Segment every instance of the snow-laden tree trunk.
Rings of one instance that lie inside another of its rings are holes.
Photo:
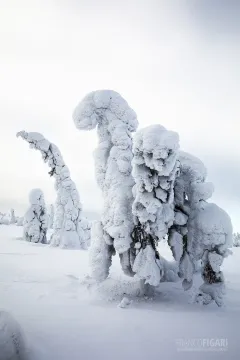
[[[145,283],[155,286],[159,284],[164,271],[164,267],[157,249],[158,242],[165,237],[173,223],[174,217],[174,191],[173,193],[175,179],[178,168],[178,163],[177,159],[178,155],[179,141],[178,134],[172,131],[168,131],[163,127],[159,125],[153,125],[138,131],[135,135],[133,143],[133,175],[136,184],[133,189],[134,198],[133,211],[135,226],[132,236],[134,241],[132,248],[136,256],[133,266],[133,270],[141,280],[145,280]]]
[[[79,104],[73,113],[73,117],[76,127],[81,130],[89,130],[97,128],[99,139],[99,144],[94,154],[95,162],[95,167],[97,182],[102,191],[104,200],[104,207],[101,219],[102,225],[101,236],[103,236],[105,242],[110,248],[113,246],[115,250],[119,253],[123,269],[125,273],[132,275],[132,271],[129,259],[129,251],[132,240],[131,235],[133,228],[133,220],[131,208],[133,200],[132,189],[134,183],[131,173],[132,169],[131,165],[132,155],[132,140],[131,133],[135,131],[138,124],[135,113],[118,93],[108,90],[100,90],[88,94]],[[108,267],[112,263],[107,260]]]
[[[50,241],[50,245],[55,246],[59,246],[63,248],[86,248],[85,233],[79,224],[81,220],[82,210],[78,192],[75,185],[70,176],[69,170],[65,163],[57,146],[45,139],[42,134],[34,132],[29,133],[22,131],[16,135],[21,137],[29,143],[31,148],[37,149],[41,152],[44,162],[47,162],[51,170],[50,170],[49,174],[55,178],[55,188],[57,192],[57,197],[55,205],[55,213],[53,229],[54,230]]]
[[[30,207],[26,213],[24,217],[23,228],[24,226],[24,232],[23,236],[24,240],[36,243],[46,244],[47,240],[46,235],[48,226],[48,220],[46,208],[44,200],[43,192],[39,189],[34,189],[30,192],[29,199],[30,203]]]
[[[19,325],[16,321],[10,314],[5,311],[0,310],[0,360],[31,360],[27,352],[26,345],[22,330]]]
[[[102,281],[106,279],[109,275],[109,271],[112,261],[112,256],[115,251],[112,245],[110,246],[105,242],[103,234],[103,227],[101,221],[96,221],[92,223],[91,232],[91,245],[89,253],[91,272],[93,278],[98,281]]]

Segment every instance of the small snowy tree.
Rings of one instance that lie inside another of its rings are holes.
[[[16,222],[15,212],[14,209],[10,209],[9,213],[8,214],[9,220],[9,224],[15,224]]]
[[[29,199],[30,203],[30,207],[26,213],[24,219],[24,239],[31,242],[38,243],[46,244],[47,242],[46,236],[47,230],[47,214],[44,199],[43,192],[39,189],[34,189],[30,192]]]
[[[55,178],[55,188],[57,192],[57,197],[55,205],[55,213],[53,229],[53,233],[51,237],[50,244],[53,246],[59,246],[63,248],[86,248],[86,244],[85,233],[79,224],[81,223],[82,207],[80,202],[79,195],[74,182],[72,181],[68,167],[67,167],[57,146],[45,139],[40,133],[32,132],[28,133],[23,130],[16,135],[24,139],[29,143],[31,148],[37,149],[41,152],[44,162],[47,162],[51,170],[50,170],[49,174]]]
[[[136,257],[133,266],[133,271],[137,274],[139,278],[145,280],[145,283],[155,286],[159,285],[164,268],[157,249],[158,242],[162,240],[166,235],[174,220],[174,184],[176,175],[178,168],[178,159],[179,138],[177,133],[170,131],[159,125],[153,125],[138,131],[135,135],[133,145],[133,175],[136,184],[133,189],[134,198],[133,211],[135,226],[133,233],[133,245],[135,249]]]
[[[236,247],[240,247],[240,233],[234,233],[233,236],[233,246]]]
[[[0,223],[3,225],[9,225],[9,218],[7,214],[1,214]]]
[[[131,165],[132,155],[132,140],[131,133],[135,131],[138,124],[135,112],[131,109],[127,103],[119,94],[114,91],[108,90],[100,90],[88,94],[79,104],[72,115],[76,126],[80,130],[89,130],[97,128],[99,139],[99,144],[95,152],[95,167],[97,182],[102,191],[104,200],[104,207],[102,215],[101,222],[94,231],[94,238],[99,238],[102,236],[105,242],[110,248],[107,253],[112,254],[112,246],[119,253],[123,271],[131,276],[133,274],[130,262],[130,245],[132,241],[131,235],[133,228],[133,218],[131,209],[133,200],[132,189],[134,183],[131,173],[132,169]],[[107,276],[106,266],[110,266],[111,262],[107,256],[105,265],[103,264],[103,272]],[[98,228],[99,235],[95,234]],[[98,242],[94,241],[93,246]]]

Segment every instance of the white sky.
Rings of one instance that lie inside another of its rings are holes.
[[[40,154],[28,148],[26,143],[14,136],[20,130],[41,132],[59,147],[78,187],[83,205],[86,210],[97,211],[101,209],[101,195],[95,181],[92,153],[97,143],[96,132],[81,132],[75,129],[72,119],[72,112],[77,103],[90,91],[100,89],[112,89],[119,92],[137,113],[141,127],[155,123],[159,123],[180,134],[181,148],[201,158],[208,168],[209,178],[215,185],[215,194],[213,199],[230,213],[236,230],[240,230],[238,219],[240,212],[240,143],[239,139],[240,121],[239,115],[240,75],[240,26],[238,22],[240,15],[240,2],[223,0],[164,0],[111,0],[0,0],[0,109],[1,133],[0,143],[1,163],[0,210],[5,211],[12,206],[23,212],[28,202],[28,192],[35,187],[43,188],[47,203],[54,201],[53,179],[49,178],[47,165],[43,164]]]

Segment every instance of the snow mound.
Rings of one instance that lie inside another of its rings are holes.
[[[25,341],[22,331],[19,325],[16,321],[8,312],[1,310],[0,313],[0,360],[26,360],[28,359]]]

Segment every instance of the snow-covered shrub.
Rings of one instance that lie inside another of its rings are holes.
[[[25,339],[22,331],[19,325],[16,321],[10,314],[6,312],[1,310],[0,313],[0,360],[25,360],[29,359],[27,352]]]
[[[0,219],[0,224],[5,225],[9,225],[9,218],[7,214],[1,214]]]
[[[0,217],[0,224],[8,225],[13,224],[17,223],[16,222],[16,218],[14,209],[10,209],[8,213],[6,214],[2,214],[1,212]]]
[[[103,236],[104,240],[109,247],[113,247],[119,253],[123,269],[127,274],[132,274],[131,267],[129,261],[129,251],[132,240],[131,235],[133,228],[133,218],[131,209],[133,200],[132,189],[134,182],[131,174],[132,168],[131,164],[132,156],[132,138],[131,133],[136,130],[138,123],[135,112],[131,109],[127,103],[119,94],[114,91],[108,90],[100,90],[88,94],[78,105],[75,109],[73,116],[74,123],[79,130],[93,130],[96,126],[99,138],[99,143],[94,155],[95,161],[95,169],[97,182],[102,191],[104,200],[104,207],[101,219],[103,228],[98,236]],[[108,261],[108,265],[112,262]]]
[[[240,247],[240,233],[234,233],[233,236],[233,246],[236,247]]]
[[[50,206],[50,210],[48,215],[49,219],[48,226],[49,229],[53,229],[54,219],[54,206],[52,203]]]
[[[44,199],[43,192],[39,189],[34,189],[30,192],[29,199],[30,203],[30,207],[25,215],[23,224],[24,228],[24,240],[36,243],[40,243],[45,244],[47,243],[46,235],[47,231],[47,214]]]
[[[82,214],[82,207],[80,202],[79,195],[74,182],[71,179],[69,170],[65,163],[59,150],[56,145],[44,138],[42,134],[34,132],[26,133],[28,132],[22,131],[16,135],[21,137],[29,143],[31,148],[37,149],[41,152],[44,162],[47,162],[51,170],[50,170],[49,174],[55,178],[55,188],[57,192],[57,197],[55,205],[55,212],[53,228],[53,233],[51,237],[50,244],[53,246],[59,246],[63,248],[86,248],[84,232],[79,225]]]
[[[133,189],[134,200],[132,209],[134,217],[135,227],[133,233],[133,245],[135,249],[136,257],[133,266],[133,271],[137,274],[140,279],[144,279],[146,283],[154,286],[158,285],[163,274],[163,268],[157,248],[158,242],[164,238],[173,224],[174,218],[174,183],[178,167],[178,160],[179,138],[177,133],[170,131],[159,125],[153,125],[138,131],[135,135],[133,143],[133,176],[136,184]]]
[[[232,226],[230,218],[226,212],[215,204],[201,201],[191,213],[189,218],[188,227],[188,240],[187,250],[195,260],[202,259],[202,275],[204,283],[200,288],[200,292],[197,297],[197,300],[204,304],[208,304],[212,301],[216,302],[218,306],[221,306],[223,302],[223,296],[225,292],[224,277],[221,268],[224,258],[228,256],[230,252],[228,248],[232,246]]]

